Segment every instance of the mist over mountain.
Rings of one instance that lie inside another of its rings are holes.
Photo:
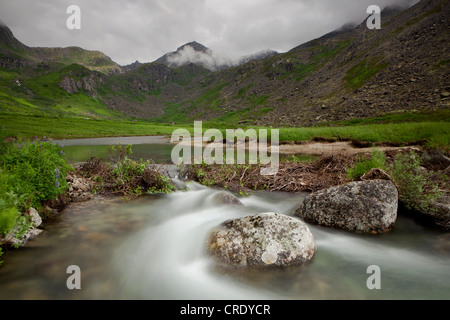
[[[168,53],[156,60],[156,62],[165,64],[170,67],[178,67],[190,64],[194,64],[199,65],[213,72],[240,65],[253,60],[263,59],[269,56],[276,54],[276,52],[272,50],[266,50],[250,55],[238,58],[231,58],[218,52],[214,51],[195,41],[184,44],[175,51]]]
[[[0,66],[2,73],[0,80],[0,113],[101,118],[120,118],[125,117],[146,118],[161,122],[191,122],[195,120],[210,120],[235,123],[243,121],[257,125],[277,125],[306,126],[344,120],[381,116],[389,113],[424,112],[449,108],[449,60],[448,21],[450,7],[446,0],[423,0],[408,9],[386,8],[383,12],[381,30],[368,30],[365,20],[356,25],[349,24],[281,53],[270,50],[239,58],[226,58],[224,52],[212,50],[194,40],[150,63],[137,62],[121,67],[100,51],[85,50],[79,47],[57,48],[33,48],[22,44],[6,26],[0,27]]]

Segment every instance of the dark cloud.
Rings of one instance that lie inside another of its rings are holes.
[[[91,50],[100,50],[122,65],[138,60],[142,62],[152,61],[188,42],[196,41],[210,47],[216,55],[222,59],[232,59],[266,49],[271,49],[284,52],[302,43],[322,35],[350,22],[359,23],[367,16],[365,12],[369,5],[378,5],[382,8],[393,4],[409,6],[418,0],[231,0],[105,0],[3,0],[0,4],[0,20],[10,27],[18,39],[30,46],[50,46],[55,47],[78,46]],[[66,29],[67,7],[76,3],[81,9],[81,30],[70,30]]]

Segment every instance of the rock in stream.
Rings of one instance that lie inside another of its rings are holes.
[[[252,215],[242,218],[227,220],[211,233],[207,243],[207,248],[209,252],[221,266],[244,267],[285,267],[304,264],[312,259],[317,248],[315,240],[307,225],[299,219],[276,213],[263,213]]]
[[[374,232],[379,233],[389,231],[393,226],[397,218],[398,202],[398,192],[396,187],[392,181],[386,180],[371,180],[367,181],[358,181],[318,191],[309,195],[297,210],[295,214],[300,217],[306,222],[355,232],[366,233]]]

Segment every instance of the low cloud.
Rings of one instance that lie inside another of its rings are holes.
[[[173,66],[173,65],[178,66],[184,65],[192,63],[201,65],[208,70],[215,71],[224,67],[237,65],[239,62],[239,60],[226,57],[221,55],[214,52],[210,49],[206,49],[202,51],[197,51],[191,45],[186,45],[181,49],[167,58],[168,63]]]
[[[135,61],[152,62],[182,44],[192,40],[197,41],[211,48],[212,52],[198,54],[187,49],[178,57],[173,57],[174,64],[183,61],[202,62],[207,68],[216,68],[221,65],[238,61],[239,57],[268,48],[281,52],[287,51],[303,43],[332,31],[347,23],[361,23],[367,15],[366,10],[369,5],[378,5],[382,8],[389,5],[397,5],[410,6],[419,0],[229,0],[224,1],[210,0],[157,0],[153,1],[143,0],[77,0],[76,4],[81,8],[81,30],[68,30],[66,26],[67,15],[66,10],[69,5],[73,4],[73,0],[2,0],[0,4],[0,18],[24,45],[58,47],[77,46],[91,50],[100,50],[122,65],[126,65]]]

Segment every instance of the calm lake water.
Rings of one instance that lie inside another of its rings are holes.
[[[376,235],[359,235],[317,226],[309,225],[316,240],[318,249],[311,263],[303,267],[276,271],[223,270],[217,269],[205,251],[209,232],[225,220],[263,212],[276,212],[291,216],[306,194],[256,192],[242,199],[244,207],[225,205],[218,201],[219,194],[226,191],[211,189],[190,181],[188,189],[167,195],[153,195],[130,201],[114,198],[98,197],[89,202],[72,204],[59,216],[45,223],[45,233],[20,250],[11,250],[4,257],[5,261],[0,270],[0,299],[250,299],[446,299],[450,299],[450,233],[429,228],[401,213],[392,232]],[[72,264],[81,268],[81,290],[69,290],[66,285],[67,269]],[[366,283],[368,277],[367,268],[372,265],[380,266],[381,273],[381,290],[368,290]],[[152,151],[156,144],[141,144],[152,146]]]
[[[75,163],[85,161],[90,158],[93,157],[105,160],[110,160],[110,154],[108,151],[108,146],[120,143],[125,146],[131,144],[133,152],[130,156],[131,159],[136,160],[146,160],[151,159],[157,163],[163,163],[165,164],[172,163],[171,158],[171,152],[174,145],[170,143],[170,138],[162,136],[152,136],[148,137],[137,137],[101,138],[83,139],[61,140],[54,141],[57,143],[64,146],[64,152],[68,160]]]

